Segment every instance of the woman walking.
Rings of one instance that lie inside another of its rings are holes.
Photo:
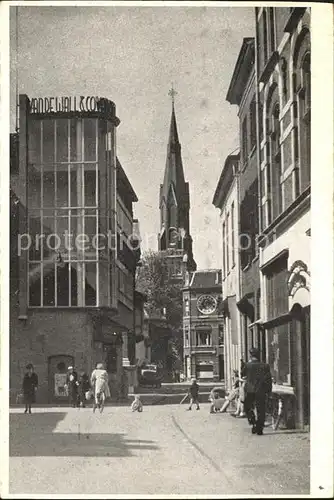
[[[24,375],[22,387],[23,391],[25,405],[25,409],[24,413],[30,412],[28,413],[31,414],[31,405],[36,401],[35,395],[38,385],[38,379],[37,375],[34,371],[32,363],[26,366],[27,371],[25,375]]]
[[[94,395],[93,411],[94,413],[97,407],[100,411],[102,413],[104,405],[106,398],[110,397],[110,391],[108,383],[108,374],[104,367],[103,363],[98,363],[92,373],[91,378],[91,385],[93,389]]]

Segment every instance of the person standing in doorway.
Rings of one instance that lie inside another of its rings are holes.
[[[190,404],[188,410],[187,408],[188,411],[192,410],[192,405],[195,404],[196,404],[196,410],[198,410],[200,409],[199,404],[199,386],[195,378],[194,377],[191,381],[191,385],[188,391],[188,394],[190,398]]]
[[[266,405],[266,400],[268,395],[272,390],[272,378],[269,365],[260,361],[260,354],[258,348],[250,348],[250,361],[245,364],[244,373],[246,379],[245,386],[245,394],[244,409],[249,423],[252,427],[252,434],[262,435],[265,421]],[[255,419],[254,405],[256,409],[256,417]]]
[[[69,402],[71,406],[75,408],[75,407],[79,406],[78,391],[78,387],[79,385],[77,372],[75,371],[73,366],[69,366],[67,375],[66,386],[68,390]]]
[[[23,380],[22,388],[23,392],[25,405],[25,409],[24,413],[27,413],[31,414],[31,406],[36,400],[36,393],[38,385],[38,376],[34,371],[33,364],[28,364],[26,367],[27,372],[25,374]]]

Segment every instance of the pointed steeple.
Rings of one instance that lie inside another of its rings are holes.
[[[189,186],[185,179],[181,154],[181,146],[178,134],[175,110],[174,99],[176,92],[173,87],[168,94],[172,97],[172,109],[167,148],[167,154],[163,184],[160,185],[160,201],[159,205],[161,217],[161,228],[159,236],[159,250],[166,250],[172,248],[178,248],[180,252],[187,251],[189,259],[191,267],[193,263],[191,239],[189,233],[189,211],[190,207],[189,196]],[[175,230],[180,236],[181,232],[184,236],[180,237],[177,244],[175,242]],[[186,250],[185,246],[189,246]]]
[[[172,110],[169,133],[167,150],[167,154],[164,178],[163,186],[164,195],[166,199],[168,198],[171,184],[173,184],[173,187],[178,199],[184,190],[185,182],[181,153],[181,146],[178,135],[176,120],[174,102],[172,105]]]
[[[174,103],[172,105],[172,111],[170,127],[169,138],[168,144],[179,144],[179,140],[178,136],[176,120],[175,114],[175,110]]]

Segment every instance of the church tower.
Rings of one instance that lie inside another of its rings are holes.
[[[169,94],[172,98],[172,110],[167,150],[167,156],[163,184],[160,185],[160,198],[159,202],[160,216],[160,232],[158,236],[158,241],[159,251],[166,251],[174,263],[175,275],[183,275],[185,271],[193,271],[197,268],[193,257],[192,246],[192,240],[189,230],[189,213],[190,209],[189,188],[189,184],[185,180],[181,154],[181,146],[179,140],[176,122],[174,103],[175,90],[172,88]]]

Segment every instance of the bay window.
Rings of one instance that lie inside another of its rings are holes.
[[[29,305],[37,307],[65,307],[98,306],[99,252],[96,237],[99,231],[99,170],[98,165],[99,127],[98,118],[53,118],[31,119],[29,123],[28,156],[28,231],[31,241],[28,258],[29,262]]]

